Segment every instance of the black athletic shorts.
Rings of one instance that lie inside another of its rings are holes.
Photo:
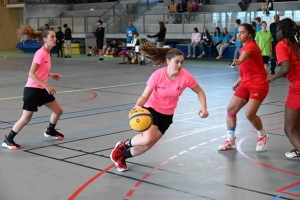
[[[268,64],[269,60],[269,56],[263,56],[262,55],[264,64]]]
[[[150,107],[145,109],[148,109],[152,116],[152,120],[153,122],[152,124],[157,126],[159,131],[160,131],[163,135],[169,127],[173,122],[173,115],[168,115],[162,114],[154,110],[153,108]]]
[[[98,50],[102,50],[103,46],[103,40],[99,39],[96,39],[97,47]]]
[[[49,95],[46,89],[34,88],[26,87],[24,88],[23,97],[23,110],[32,111],[38,111],[38,107],[40,107],[45,104],[52,102],[56,99],[55,98],[53,95]]]

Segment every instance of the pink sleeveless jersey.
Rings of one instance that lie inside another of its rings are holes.
[[[50,53],[46,50],[44,46],[42,46],[35,54],[33,59],[32,64],[35,63],[39,65],[39,66],[36,72],[35,73],[43,82],[47,82],[48,78],[48,74],[50,73],[51,63]],[[44,89],[45,88],[34,81],[34,80],[29,77],[25,86],[25,87],[38,88]]]
[[[176,80],[170,80],[167,76],[167,66],[156,71],[152,74],[147,82],[147,86],[153,89],[153,91],[148,100],[143,107],[151,107],[158,112],[163,114],[170,115],[174,114],[175,109],[178,103],[179,97],[186,88],[193,88],[197,86],[197,82],[193,75],[191,75],[186,69],[181,69],[178,76]]]

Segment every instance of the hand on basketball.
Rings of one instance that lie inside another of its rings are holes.
[[[132,108],[128,115],[128,118],[131,114],[135,109],[142,108],[141,106],[136,106]]]
[[[59,80],[61,77],[61,75],[59,74],[52,74],[52,78],[56,80]]]
[[[198,113],[198,115],[202,118],[207,118],[209,114],[207,110],[208,109],[202,108],[201,108]]]
[[[48,85],[45,87],[48,92],[50,95],[54,95],[56,92],[55,88],[51,87],[53,86]]]

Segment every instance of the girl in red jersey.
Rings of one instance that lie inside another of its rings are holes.
[[[16,150],[22,148],[14,142],[14,138],[25,125],[32,119],[33,113],[37,111],[40,106],[44,105],[52,111],[52,114],[50,118],[50,123],[45,132],[44,133],[44,137],[53,137],[56,139],[63,139],[64,135],[55,130],[55,126],[63,112],[62,108],[60,106],[53,95],[57,92],[54,88],[47,83],[48,76],[58,81],[61,77],[61,75],[52,73],[50,72],[51,66],[51,61],[50,52],[53,47],[56,46],[56,33],[50,29],[46,29],[42,32],[38,31],[27,25],[22,27],[23,28],[18,29],[18,34],[27,36],[28,39],[40,39],[44,45],[35,53],[30,70],[28,75],[28,79],[24,89],[23,106],[23,112],[21,117],[14,125],[11,131],[8,136],[6,136],[2,146],[9,149]]]
[[[257,131],[258,135],[256,151],[264,151],[267,147],[268,136],[263,127],[261,119],[257,116],[257,112],[261,104],[267,95],[269,90],[269,84],[265,81],[267,77],[267,72],[266,72],[261,54],[261,51],[257,44],[250,39],[255,35],[255,31],[250,24],[241,24],[238,28],[237,38],[243,45],[239,59],[235,59],[231,65],[239,65],[240,76],[233,86],[233,89],[235,92],[227,109],[227,140],[223,144],[218,147],[218,150],[228,150],[236,147],[236,143],[235,130],[237,121],[236,116],[239,110],[243,107],[248,103],[246,110],[246,116],[250,122]]]
[[[291,83],[289,87],[288,95],[286,99],[285,108],[285,117],[284,130],[291,143],[295,147],[285,154],[289,158],[296,159],[300,158],[300,96],[300,43],[300,27],[292,19],[287,18],[278,22],[276,36],[279,42],[276,46],[276,55],[279,67],[281,66],[280,70],[274,75],[268,75],[267,81],[272,81],[279,78],[286,76]]]

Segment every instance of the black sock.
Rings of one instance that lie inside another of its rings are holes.
[[[54,130],[56,125],[57,124],[52,124],[50,121],[49,125],[49,129],[52,130]]]
[[[131,143],[131,139],[127,139],[125,142],[126,149],[127,147],[128,149],[132,147]]]
[[[130,150],[129,150],[125,152],[124,152],[121,157],[124,157],[122,158],[127,159],[133,157]]]
[[[7,137],[8,140],[13,140],[14,138],[17,134],[17,133],[12,130],[11,131]]]

